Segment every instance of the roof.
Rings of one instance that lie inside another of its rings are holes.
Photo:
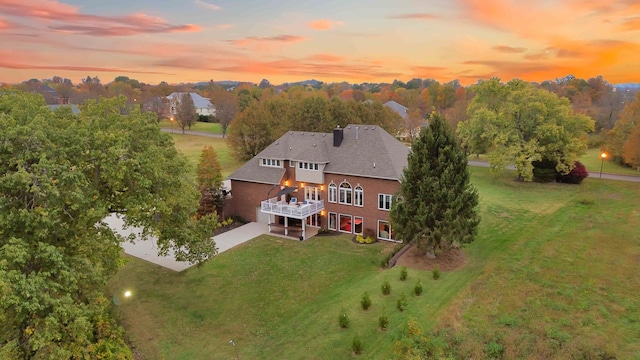
[[[78,107],[76,105],[72,104],[54,104],[52,105],[48,105],[49,108],[53,111],[59,108],[64,107],[70,107],[74,115],[77,115],[80,111]]]
[[[191,96],[195,107],[198,108],[208,108],[213,106],[210,100],[211,99],[205,98],[194,92],[188,92]],[[173,92],[166,97],[169,98],[173,98],[179,95],[181,99],[183,95],[187,94],[187,92]]]
[[[399,103],[395,102],[397,101],[390,100],[383,104],[385,106],[391,109],[397,113],[404,119],[406,119],[408,115],[408,108]]]
[[[327,173],[394,180],[400,180],[407,163],[409,149],[403,144],[377,125],[352,124],[342,129],[343,133],[343,140],[339,147],[333,147],[333,133],[324,133],[293,131],[289,131],[228,177],[233,180],[278,184],[284,174],[284,168],[275,168],[260,166],[259,159],[264,158],[322,163],[326,164],[323,173]]]

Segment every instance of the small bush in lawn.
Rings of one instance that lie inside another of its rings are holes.
[[[439,279],[441,274],[439,268],[436,268],[432,270],[432,276],[434,280],[438,280]]]
[[[408,275],[407,268],[405,267],[404,266],[401,270],[400,275],[400,279],[401,281],[405,281],[407,279]]]
[[[386,281],[382,284],[381,289],[383,294],[385,295],[389,295],[391,292],[391,286],[389,282],[387,281]]]
[[[372,303],[369,295],[368,292],[365,292],[360,302],[363,310],[367,310],[371,305]]]
[[[414,288],[414,293],[416,296],[420,296],[422,294],[423,290],[423,286],[421,282],[422,281],[418,281]]]
[[[339,324],[341,328],[348,328],[350,323],[349,319],[344,309],[343,309],[340,314],[339,319]]]
[[[363,347],[358,335],[355,335],[352,342],[352,349],[355,354],[361,354]]]
[[[387,329],[389,324],[389,320],[387,316],[385,315],[381,315],[378,320],[378,324],[380,329],[382,330],[386,330]]]
[[[397,301],[397,309],[402,312],[402,311],[406,310],[408,306],[408,302],[405,295],[403,293],[400,298]]]

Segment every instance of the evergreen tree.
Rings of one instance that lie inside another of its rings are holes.
[[[403,177],[400,193],[393,205],[391,211],[392,223],[398,238],[406,242],[412,241],[431,256],[435,256],[435,252],[473,241],[480,220],[477,212],[478,200],[477,190],[470,184],[470,177],[467,167],[467,159],[445,119],[435,113],[430,116],[429,125],[422,130],[419,137],[414,142]]]

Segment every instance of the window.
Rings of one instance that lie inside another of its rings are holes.
[[[342,182],[339,187],[339,203],[342,204],[346,204],[351,205],[352,203],[352,190],[351,185],[347,182]]]
[[[354,217],[354,233],[362,235],[363,233],[363,218],[361,217]]]
[[[262,166],[273,167],[281,167],[281,161],[282,160],[262,158]]]
[[[342,232],[352,233],[352,219],[351,215],[340,214],[339,218],[340,220],[340,226],[339,230]]]
[[[363,188],[359,185],[357,185],[354,190],[354,205],[362,207],[363,205]]]
[[[337,187],[335,183],[331,182],[328,187],[328,202],[332,202],[333,203],[337,202]]]
[[[392,202],[392,195],[386,194],[379,194],[379,200],[378,209],[383,210],[390,210]]]
[[[319,164],[317,163],[302,162],[298,162],[298,167],[299,169],[310,170],[318,171],[319,169]]]
[[[289,163],[290,167],[294,167],[296,166],[296,162],[291,160],[290,162],[289,160]]]
[[[395,241],[395,234],[388,221],[380,220],[378,220],[378,238],[386,240],[390,240]]]
[[[328,225],[328,229],[333,230],[337,230],[337,214],[335,213],[329,212]]]

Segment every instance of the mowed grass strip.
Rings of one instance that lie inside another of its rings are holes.
[[[219,123],[203,122],[198,121],[192,125],[189,130],[189,127],[185,127],[185,130],[188,130],[202,132],[217,134],[222,134],[221,126]],[[161,128],[166,128],[173,129],[177,133],[181,133],[182,130],[176,121],[173,121],[173,123],[166,119],[164,119],[159,122]]]
[[[222,168],[222,174],[225,178],[242,165],[242,163],[237,161],[232,155],[225,138],[215,138],[193,135],[186,135],[174,133],[172,136],[173,137],[176,149],[186,156],[193,168],[194,179],[195,177],[195,170],[199,161],[202,150],[204,146],[212,146],[216,151],[218,156],[218,160]]]
[[[637,348],[633,340],[639,335],[638,300],[633,297],[640,287],[637,276],[640,247],[637,229],[640,219],[640,205],[637,196],[638,184],[588,179],[581,185],[521,183],[514,180],[514,173],[508,171],[498,176],[489,175],[488,169],[472,168],[472,180],[480,192],[482,221],[476,241],[465,248],[469,263],[462,269],[443,273],[439,280],[432,280],[430,272],[409,269],[409,279],[404,282],[399,280],[400,269],[381,270],[378,264],[389,244],[355,245],[348,236],[317,237],[301,242],[267,236],[262,236],[218,256],[200,267],[178,273],[132,258],[110,285],[113,293],[133,288],[134,296],[120,305],[125,328],[139,350],[151,359],[200,359],[235,358],[235,353],[228,340],[235,340],[240,358],[263,359],[351,359],[351,340],[357,333],[364,346],[363,358],[393,358],[395,343],[408,319],[416,319],[424,330],[449,328],[454,331],[461,351],[484,359],[484,348],[492,341],[503,344],[505,356],[520,350],[524,358],[562,357],[568,352],[549,352],[552,346],[575,348],[572,341],[591,331],[598,336],[586,339],[608,340],[619,358],[631,358]],[[349,329],[339,329],[338,318],[343,308],[351,320]],[[371,295],[372,307],[366,311],[362,310],[359,302],[365,291]],[[397,299],[404,293],[408,301],[407,311],[399,312],[396,308]],[[378,330],[378,317],[383,314],[389,317],[389,330]],[[415,297],[411,291],[419,279],[425,288],[421,297]],[[379,287],[388,280],[392,288],[391,295],[383,296]],[[541,357],[530,355],[542,350]]]
[[[610,155],[602,163],[601,152],[598,148],[593,148],[588,150],[587,154],[584,155],[578,160],[585,165],[589,173],[594,175],[599,174],[601,166],[602,164],[603,173],[608,173],[622,175],[640,176],[640,171],[627,167],[622,166],[616,163],[612,160]]]

